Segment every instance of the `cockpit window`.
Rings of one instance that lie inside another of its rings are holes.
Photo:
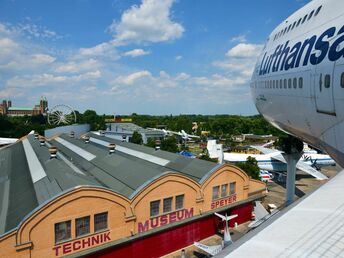
[[[302,25],[306,20],[308,15],[305,15],[302,21]]]
[[[319,6],[314,15],[315,16],[317,16],[320,11],[322,7],[323,6]]]

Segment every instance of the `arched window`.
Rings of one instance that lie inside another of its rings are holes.
[[[287,86],[287,79],[284,79],[284,87],[286,90]]]
[[[297,80],[295,77],[293,80],[293,88],[296,89],[297,87]]]
[[[283,82],[282,84],[283,80],[281,78],[280,80],[280,88],[284,87],[283,86]]]
[[[291,83],[292,85],[291,80],[291,78],[289,78],[288,81],[288,87],[290,90],[291,87]]]

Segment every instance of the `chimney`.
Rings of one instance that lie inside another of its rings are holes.
[[[88,144],[90,140],[90,136],[86,136],[88,135],[84,136],[85,144]]]
[[[158,150],[160,150],[161,141],[158,139],[155,141],[155,148],[156,152]]]
[[[8,107],[12,107],[12,104],[11,100],[8,100],[7,104],[8,102],[7,106],[8,104]]]
[[[116,144],[112,143],[111,142],[108,146],[109,152],[110,155],[114,153],[115,152]]]
[[[50,148],[49,146],[50,158],[50,159],[57,158],[57,147],[53,146],[51,146]]]
[[[71,137],[69,138],[74,138],[75,136],[75,132],[73,131],[71,131],[69,136]]]
[[[41,136],[39,136],[39,139],[38,137],[40,144],[40,146],[44,146],[45,144],[45,137]]]

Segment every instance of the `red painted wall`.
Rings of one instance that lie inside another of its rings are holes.
[[[88,256],[90,258],[111,258],[116,257],[137,258],[135,257],[146,258],[159,257],[167,254],[192,244],[196,241],[206,238],[217,233],[218,228],[221,224],[216,216],[210,216],[175,228],[146,237],[127,244],[106,249],[101,252]],[[237,208],[230,210],[227,214],[238,214],[238,218],[232,222],[237,222],[240,224],[251,219],[252,208],[252,204],[246,204]]]

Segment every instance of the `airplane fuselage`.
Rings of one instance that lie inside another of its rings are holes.
[[[287,164],[279,161],[275,159],[271,155],[259,154],[251,154],[229,153],[224,153],[224,161],[232,163],[245,162],[249,156],[255,158],[257,161],[258,165],[261,170],[265,170],[277,172],[287,172]],[[305,154],[299,159],[308,165],[313,166],[320,168],[324,166],[330,166],[335,165],[334,161],[329,155],[319,154]]]
[[[314,0],[293,14],[280,24],[270,35],[259,58],[252,77],[251,86],[252,95],[258,110],[267,120],[275,126],[308,142],[328,152],[340,165],[344,167],[344,1],[332,0]]]

